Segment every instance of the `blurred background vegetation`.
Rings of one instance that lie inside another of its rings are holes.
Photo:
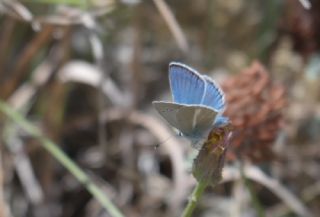
[[[125,216],[136,217],[179,216],[195,181],[189,172],[194,152],[184,138],[176,138],[173,132],[150,105],[153,100],[170,99],[167,71],[169,62],[175,61],[183,62],[214,78],[225,90],[229,106],[226,112],[234,123],[236,136],[229,153],[222,184],[215,188],[208,188],[193,216],[317,216],[320,210],[320,2],[316,0],[200,0],[196,1],[132,0],[0,0],[0,98],[10,105],[10,109],[18,111],[47,137],[53,141],[82,169]],[[80,217],[115,216],[104,209],[86,189],[86,183],[81,183],[61,164],[41,146],[41,142],[9,120],[2,111],[0,115],[1,124],[0,169],[0,217],[32,217]]]

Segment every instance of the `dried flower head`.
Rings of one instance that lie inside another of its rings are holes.
[[[225,91],[227,103],[227,109],[224,114],[229,117],[234,128],[234,132],[231,143],[231,152],[228,152],[228,157],[233,159],[237,156],[245,157],[254,161],[266,160],[273,156],[271,146],[278,133],[279,129],[282,125],[283,121],[283,117],[281,111],[286,104],[285,94],[285,90],[283,86],[275,84],[271,81],[268,73],[264,67],[258,62],[254,62],[251,66],[240,73],[226,80],[222,85],[222,89]]]

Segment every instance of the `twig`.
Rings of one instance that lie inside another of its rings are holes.
[[[17,87],[19,82],[25,75],[27,67],[34,55],[39,52],[39,49],[47,43],[51,39],[54,28],[53,26],[47,26],[44,30],[39,33],[28,45],[21,54],[18,59],[17,63],[11,73],[11,77],[10,81],[6,81],[6,82],[2,88],[4,90],[0,93],[1,97],[5,98],[9,96],[16,88]]]
[[[2,155],[2,144],[0,144],[0,216],[5,217],[9,216],[6,214],[7,208],[4,195],[4,175],[5,169],[3,167],[3,163],[2,165],[3,160]]]
[[[4,102],[0,100],[0,109],[4,114],[17,123],[28,133],[39,140],[45,149],[62,164],[65,168],[69,170],[69,172],[73,174],[78,181],[84,185],[87,190],[91,193],[93,197],[95,197],[112,217],[125,217],[120,211],[110,200],[103,192],[89,177],[85,172],[83,172],[81,168],[74,162],[60,149],[58,145],[57,145],[47,138],[43,136],[39,130],[30,123],[20,114],[16,112]]]
[[[8,49],[11,43],[11,41],[13,38],[14,30],[16,22],[12,18],[8,17],[9,18],[4,19],[1,32],[2,33],[0,43],[0,73],[3,73],[5,69],[5,65],[4,63],[8,54]]]
[[[284,201],[294,212],[300,216],[308,217],[312,216],[310,212],[308,210],[298,198],[289,191],[282,185],[276,180],[264,174],[258,167],[250,165],[245,165],[244,168],[244,174],[247,178],[259,183],[267,188]],[[223,177],[223,181],[228,181],[241,178],[240,177],[240,173],[237,169],[229,167],[225,167],[224,170]]]
[[[59,69],[58,75],[59,79],[64,82],[78,82],[93,86],[98,88],[101,80],[102,80],[102,73],[97,66],[83,61],[78,61],[74,60],[69,62]],[[130,105],[128,103],[130,100],[127,94],[122,93],[115,83],[109,77],[103,85],[103,92],[109,99],[113,105],[121,107],[126,107]]]
[[[3,0],[0,4],[4,9],[2,12],[13,18],[26,22],[30,22],[34,26],[48,25],[47,24],[62,26],[77,25],[83,24],[82,18],[83,14],[83,10],[78,9],[74,7],[62,6],[58,7],[58,12],[56,15],[40,16],[35,16],[22,4],[17,1],[11,0]],[[103,5],[92,10],[88,10],[88,12],[91,16],[96,17],[102,16],[110,12],[114,9],[115,3],[113,0],[106,0]]]
[[[130,90],[132,96],[132,100],[131,107],[136,108],[140,101],[142,97],[140,96],[144,93],[142,87],[143,89],[143,74],[144,74],[143,70],[141,66],[142,58],[141,60],[142,52],[142,32],[141,30],[142,26],[142,22],[143,22],[141,14],[142,14],[141,6],[138,6],[135,12],[134,19],[133,17],[134,22],[132,42],[130,43],[133,43],[133,51],[129,65],[131,73],[130,86]]]
[[[26,154],[21,140],[16,136],[17,129],[11,125],[9,130],[6,141],[8,148],[13,155],[16,171],[22,184],[24,190],[30,202],[34,205],[38,205],[42,202],[44,197],[42,189],[38,181],[35,176],[34,172],[32,168],[31,162],[29,158]]]
[[[3,0],[0,4],[5,7],[6,10],[2,11],[4,12],[13,16],[13,17],[17,17],[17,16],[24,20],[28,22],[32,21],[33,17],[32,13],[22,4],[15,0]]]
[[[171,194],[172,195],[170,204],[172,208],[178,208],[180,204],[186,196],[186,188],[189,187],[185,181],[189,177],[185,172],[183,156],[183,151],[180,144],[177,139],[173,137],[170,130],[165,127],[161,121],[156,118],[149,115],[143,114],[139,112],[127,112],[118,108],[114,108],[104,112],[105,121],[112,121],[121,119],[125,119],[135,124],[140,125],[149,130],[152,134],[156,136],[159,141],[163,141],[163,138],[171,137],[171,139],[161,145],[167,150],[173,166],[173,173],[174,185]]]
[[[97,29],[96,27],[97,25],[95,20],[94,17],[87,13],[82,17],[83,21],[83,25],[89,30],[89,39],[91,46],[93,56],[95,60],[95,63],[98,69],[101,73],[101,78],[99,82],[98,97],[98,137],[99,145],[101,149],[106,155],[107,151],[107,137],[105,129],[105,124],[102,120],[101,116],[105,106],[105,98],[103,92],[103,86],[107,79],[106,75],[103,69],[103,62],[104,54],[103,45],[101,40],[97,33]]]
[[[41,62],[35,69],[31,74],[33,75],[30,80],[22,85],[12,94],[8,100],[8,103],[15,109],[19,110],[26,106],[34,96],[42,85],[46,83],[54,71],[57,65],[61,64],[65,51],[62,43],[58,45],[53,47],[49,53],[48,57]]]
[[[153,0],[160,13],[163,17],[173,35],[178,44],[179,48],[185,53],[189,50],[187,40],[183,32],[173,14],[169,7],[165,2],[164,0]]]
[[[306,203],[311,201],[318,196],[319,196],[320,192],[320,183],[319,181],[314,184],[307,187],[308,188],[303,189],[301,194],[302,196],[302,200]],[[288,206],[287,206],[284,204],[280,204],[276,206],[271,208],[268,212],[268,216],[272,217],[277,216],[284,216],[288,215],[291,211]]]
[[[111,121],[117,119],[126,119],[136,124],[142,125],[158,138],[160,142],[165,138],[171,137],[169,141],[163,144],[169,155],[173,165],[174,183],[174,191],[172,192],[173,198],[172,200],[174,204],[183,199],[185,195],[185,186],[184,182],[187,178],[184,171],[183,158],[183,152],[179,143],[176,138],[174,138],[168,129],[164,127],[161,121],[153,117],[137,112],[128,112],[118,107],[125,107],[127,100],[127,96],[120,92],[109,78],[104,85],[104,92],[117,107],[119,108],[106,110],[103,114],[104,123],[107,121]],[[58,73],[61,80],[65,82],[70,81],[75,81],[85,83],[92,86],[97,87],[99,86],[99,82],[101,78],[101,73],[98,68],[90,64],[78,61],[72,61],[62,68]]]
[[[305,9],[311,9],[311,5],[312,6],[309,0],[299,0],[302,5]]]
[[[265,217],[265,213],[263,208],[262,205],[261,205],[256,193],[252,187],[251,181],[247,179],[246,175],[244,173],[244,169],[242,164],[240,164],[240,172],[241,178],[243,181],[245,186],[248,190],[250,194],[251,200],[252,203],[257,213],[257,216],[261,217]]]
[[[229,213],[230,217],[239,217],[241,216],[241,212],[243,209],[247,209],[249,208],[250,198],[248,190],[244,186],[243,179],[237,179],[239,180],[235,180],[232,189],[232,196],[231,196],[234,200],[234,201],[231,206],[230,212]]]

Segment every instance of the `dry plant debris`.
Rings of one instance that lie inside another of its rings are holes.
[[[238,154],[242,157],[248,158],[253,161],[270,159],[273,156],[271,146],[284,122],[283,120],[282,111],[286,104],[285,89],[281,84],[274,84],[265,68],[258,62],[254,62],[251,66],[238,74],[226,80],[222,85],[223,90],[225,91],[227,103],[227,109],[224,114],[229,117],[235,129],[231,144],[231,150],[228,155],[233,160]]]

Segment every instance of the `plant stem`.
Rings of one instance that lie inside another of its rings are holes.
[[[204,181],[199,181],[201,182],[198,182],[193,191],[190,198],[189,199],[187,206],[185,208],[181,217],[191,217],[194,210],[196,206],[204,191],[208,185],[208,183]]]
[[[244,182],[244,184],[247,188],[249,192],[251,199],[253,205],[255,210],[256,210],[257,214],[258,217],[265,217],[264,209],[263,208],[256,194],[256,193],[253,188],[251,182],[246,176],[244,172],[244,169],[243,164],[240,164],[240,173],[241,177]]]
[[[120,211],[103,192],[103,190],[98,187],[82,169],[59,148],[60,147],[46,137],[42,135],[38,128],[37,128],[30,123],[19,113],[15,111],[8,105],[4,102],[0,100],[0,111],[1,111],[10,118],[17,123],[28,133],[39,140],[42,144],[44,148],[64,166],[79,182],[83,184],[85,188],[89,191],[96,200],[100,202],[100,203],[112,217],[125,217]]]

